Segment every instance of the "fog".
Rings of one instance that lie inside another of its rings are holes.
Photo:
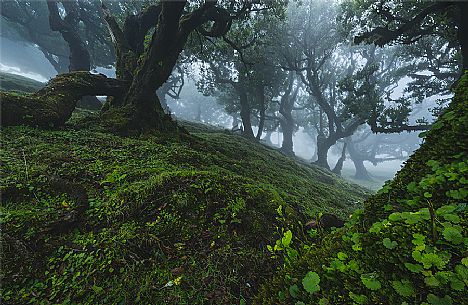
[[[219,55],[222,60],[217,68],[206,63],[217,58],[203,58],[204,55],[194,61],[181,61],[173,73],[173,77],[183,78],[170,87],[178,96],[171,95],[169,91],[163,93],[168,112],[177,118],[212,125],[236,133],[235,126],[244,126],[239,115],[240,110],[236,93],[225,85],[216,83],[216,77],[223,73],[229,73],[227,77],[234,81],[240,82],[239,73],[236,69],[237,62],[243,54],[236,51],[229,55]],[[341,156],[344,143],[353,140],[357,133],[371,135],[364,136],[383,143],[381,148],[370,142],[361,148],[365,150],[372,145],[375,146],[372,152],[374,161],[364,160],[363,163],[369,174],[369,180],[354,179],[355,165],[348,155],[344,160],[342,175],[346,178],[374,189],[382,185],[385,180],[391,179],[400,168],[405,160],[418,146],[422,141],[415,131],[409,138],[407,132],[391,134],[391,140],[377,138],[364,123],[352,136],[340,138],[328,151],[328,162],[332,170]],[[5,30],[0,38],[0,71],[22,76],[42,82],[46,82],[58,73],[40,50],[38,45],[24,41],[13,41]],[[295,156],[309,162],[315,161],[317,157],[317,121],[310,122],[310,118],[303,118],[301,112],[295,112],[293,116],[295,121],[293,136],[293,148]],[[267,108],[266,124],[261,143],[279,148],[283,145],[283,131],[278,123],[282,119],[278,105],[285,88],[284,80],[289,76],[283,71],[281,78],[270,82],[277,82],[281,89],[272,88],[269,98],[271,103]],[[401,77],[386,87],[389,104],[408,98],[408,84],[418,77],[432,75],[424,69],[415,74]],[[411,110],[408,122],[414,124],[423,117],[432,121],[431,109],[435,108],[439,99],[450,97],[445,90],[422,99]],[[290,83],[298,88],[297,101],[292,104],[299,109],[305,107],[307,99],[313,102],[315,97],[310,97],[310,92],[302,82],[299,76]],[[335,48],[334,62],[330,63],[328,69],[342,73],[344,69],[338,65],[348,65],[349,58],[345,55],[349,47],[345,45]],[[356,53],[351,58],[353,69],[363,69],[368,64],[367,51],[355,50],[351,46],[351,51]],[[251,104],[252,131],[255,135],[258,131],[260,110],[256,104]],[[92,69],[92,73],[101,73],[115,78],[115,69],[111,67],[97,67]],[[317,116],[320,107],[315,104],[305,116]],[[378,49],[375,56],[380,56],[380,63],[384,64],[388,55]],[[333,89],[325,89],[334,94],[340,80],[336,79]],[[252,57],[252,61],[260,60],[252,54],[246,54]],[[218,74],[213,76],[212,69],[219,69]],[[232,60],[231,64],[223,66],[226,60]],[[297,27],[293,18],[290,27]],[[393,54],[393,49],[389,48],[387,54]],[[2,17],[2,23],[5,28],[6,24]],[[391,154],[392,148],[397,154]],[[320,126],[325,123],[321,121]]]
[[[21,75],[38,81],[45,82],[57,74],[53,67],[45,58],[42,52],[36,47],[33,44],[24,42],[16,42],[2,36],[0,39],[0,71]]]
[[[188,79],[181,90],[179,98],[175,99],[168,96],[167,103],[171,112],[175,117],[191,121],[197,121],[198,105],[201,105],[200,122],[226,129],[231,131],[233,119],[231,115],[224,111],[223,106],[218,104],[215,97],[206,96],[198,90],[195,83],[199,76],[195,70],[195,75]],[[57,74],[52,66],[35,45],[22,42],[15,42],[1,36],[0,44],[1,50],[0,71],[23,76],[42,82],[46,82]],[[392,160],[374,165],[368,161],[363,162],[371,175],[372,181],[364,181],[353,179],[354,171],[354,164],[348,157],[343,164],[343,176],[346,178],[370,188],[376,189],[382,185],[384,181],[391,179],[402,166],[404,160]],[[309,162],[313,161],[314,153],[316,149],[315,140],[304,131],[303,127],[299,127],[293,137],[295,156]],[[282,132],[278,131],[273,131],[270,137],[271,145],[280,148],[283,140]],[[329,150],[328,156],[330,165],[334,165],[340,157],[339,148]],[[115,69],[98,67],[92,72],[102,73],[110,77],[115,77]],[[403,92],[406,80],[402,80],[394,93],[394,97]],[[433,102],[427,101],[422,107],[425,114],[429,114],[428,110]],[[255,133],[259,130],[255,125],[253,129]],[[418,138],[414,136],[414,141],[419,142]],[[405,134],[400,135],[404,138]]]

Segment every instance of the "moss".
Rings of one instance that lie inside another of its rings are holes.
[[[2,100],[2,122],[3,126],[9,126],[22,125],[46,127],[56,126],[61,126],[70,118],[77,103],[83,96],[104,95],[122,95],[126,90],[126,83],[115,79],[109,79],[102,75],[97,75],[82,71],[77,71],[59,75],[51,80],[46,86],[33,94],[25,95],[19,95],[14,93],[0,92],[0,97]]]
[[[467,241],[466,228],[468,224],[466,207],[468,172],[467,156],[468,146],[468,73],[458,83],[453,102],[426,135],[423,145],[409,159],[401,171],[375,195],[369,198],[364,205],[364,210],[355,213],[345,228],[334,232],[317,245],[302,245],[306,249],[299,258],[283,268],[262,288],[256,298],[254,304],[464,304],[468,302],[465,291],[467,283],[466,272]],[[308,272],[316,272],[320,279],[319,292],[307,293],[302,281]],[[290,290],[295,285],[299,288]]]
[[[292,227],[295,235],[301,234],[301,225],[321,211],[334,211],[343,216],[348,215],[366,195],[364,190],[314,166],[299,163],[259,144],[253,144],[241,137],[226,134],[222,131],[206,128],[192,136],[150,135],[143,137],[123,137],[109,133],[93,123],[98,115],[79,112],[63,130],[41,130],[28,127],[4,127],[1,138],[2,244],[5,250],[2,254],[2,299],[11,304],[83,303],[88,304],[148,303],[166,304],[232,304],[251,300],[261,283],[270,279],[281,260],[271,256],[265,248],[278,238],[277,228]],[[278,217],[278,206],[284,207],[284,218]],[[82,199],[87,197],[87,209],[83,211]],[[61,223],[66,224],[66,228],[57,227]],[[59,187],[53,181],[60,181]]]

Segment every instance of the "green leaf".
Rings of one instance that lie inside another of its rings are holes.
[[[415,233],[412,235],[413,237],[412,243],[415,245],[420,245],[424,244],[425,238],[425,236],[421,234],[417,233]]]
[[[284,301],[286,298],[285,292],[283,291],[279,291],[278,294],[278,298],[280,301]]]
[[[414,294],[414,289],[412,284],[409,280],[405,279],[404,280],[398,281],[392,281],[392,285],[396,292],[401,296],[405,297],[410,296]]]
[[[461,261],[464,266],[467,267],[468,267],[468,257],[464,257]]]
[[[436,214],[440,216],[446,214],[453,213],[451,212],[455,211],[456,207],[455,205],[444,205],[442,206],[436,210]]]
[[[422,265],[409,263],[406,263],[404,264],[406,268],[410,271],[414,273],[418,273],[420,272],[424,269]]]
[[[342,252],[338,252],[337,256],[339,260],[343,261],[347,259],[348,257],[348,255],[346,253]]]
[[[460,221],[460,217],[458,215],[454,214],[444,214],[443,217],[444,219],[453,223],[458,224]]]
[[[453,302],[450,296],[446,295],[445,294],[444,298],[440,298],[434,295],[434,294],[430,294],[427,296],[427,300],[429,304],[434,305],[452,305],[453,303]]]
[[[320,290],[320,285],[319,287],[320,279],[319,275],[315,272],[309,271],[303,279],[302,282],[302,284],[305,290],[310,293],[314,293]]]
[[[380,222],[376,222],[370,227],[369,232],[372,233],[376,233],[376,234],[380,232],[382,228],[382,223]]]
[[[407,190],[410,192],[415,192],[417,189],[417,184],[414,182],[412,182],[407,185]]]
[[[450,284],[451,288],[457,291],[463,291],[465,286],[465,283],[461,280],[456,277],[457,276],[452,276],[450,279]]]
[[[421,263],[423,263],[424,268],[428,269],[432,267],[433,266],[438,267],[440,270],[445,264],[441,257],[440,257],[435,253],[426,253],[422,255],[421,259]]]
[[[319,301],[319,305],[328,305],[330,304],[328,300],[329,299],[323,298],[322,297]]]
[[[460,264],[459,264],[455,266],[455,271],[464,281],[468,281],[468,268]]]
[[[430,277],[425,277],[424,282],[425,282],[427,286],[434,287],[436,287],[440,285],[440,284],[439,280],[436,277],[432,276],[428,276]]]
[[[372,274],[362,274],[361,276],[361,280],[365,287],[371,290],[377,290],[381,288],[381,284],[379,280],[377,280],[375,274],[371,273]]]
[[[383,241],[383,245],[388,249],[393,249],[399,244],[395,241],[393,241],[388,238],[384,238]]]
[[[291,243],[292,238],[292,234],[291,230],[289,230],[285,232],[283,237],[281,241],[283,246],[286,247],[288,247]]]
[[[93,285],[92,288],[95,293],[99,294],[103,292],[103,288],[95,285]]]
[[[366,295],[362,295],[354,294],[353,292],[349,292],[349,296],[352,300],[358,304],[365,304],[367,303],[367,299]]]
[[[396,212],[391,214],[388,217],[389,220],[394,222],[397,221],[398,221],[402,219],[401,214],[401,213]]]
[[[412,252],[412,256],[414,260],[418,261],[416,262],[421,262],[422,260],[422,255],[420,251],[418,250],[416,250]]]
[[[457,245],[463,242],[463,237],[460,231],[460,230],[455,227],[445,227],[443,231],[443,235],[446,240],[453,243],[453,244]]]
[[[300,290],[298,286],[297,285],[293,285],[289,287],[289,292],[291,296],[291,297],[296,298],[297,298],[298,294]]]

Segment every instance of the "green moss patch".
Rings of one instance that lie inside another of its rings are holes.
[[[332,212],[346,218],[366,195],[364,190],[314,166],[299,163],[273,150],[219,130],[200,128],[190,136],[175,139],[169,136],[119,137],[95,127],[92,120],[83,119],[88,113],[79,112],[72,120],[70,125],[61,130],[43,130],[26,127],[9,127],[2,130],[1,170],[2,280],[1,298],[8,304],[73,304],[77,303],[88,304],[238,304],[252,299],[260,284],[270,279],[282,259],[271,255],[267,248],[280,236],[282,227],[292,227],[295,237],[303,233],[302,224],[321,212]]]

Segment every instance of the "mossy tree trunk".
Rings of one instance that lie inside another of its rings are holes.
[[[318,165],[327,169],[330,169],[328,162],[328,152],[332,145],[333,146],[335,142],[336,144],[336,140],[333,139],[319,134],[317,137],[317,159],[314,163]]]
[[[119,96],[125,93],[128,89],[128,84],[124,81],[108,78],[102,75],[97,75],[86,72],[79,71],[60,75],[51,80],[44,88],[33,94],[27,95],[20,95],[13,93],[0,92],[0,98],[2,102],[1,120],[2,126],[23,125],[50,127],[63,125],[70,117],[78,102],[83,96],[96,95],[112,95]]]

